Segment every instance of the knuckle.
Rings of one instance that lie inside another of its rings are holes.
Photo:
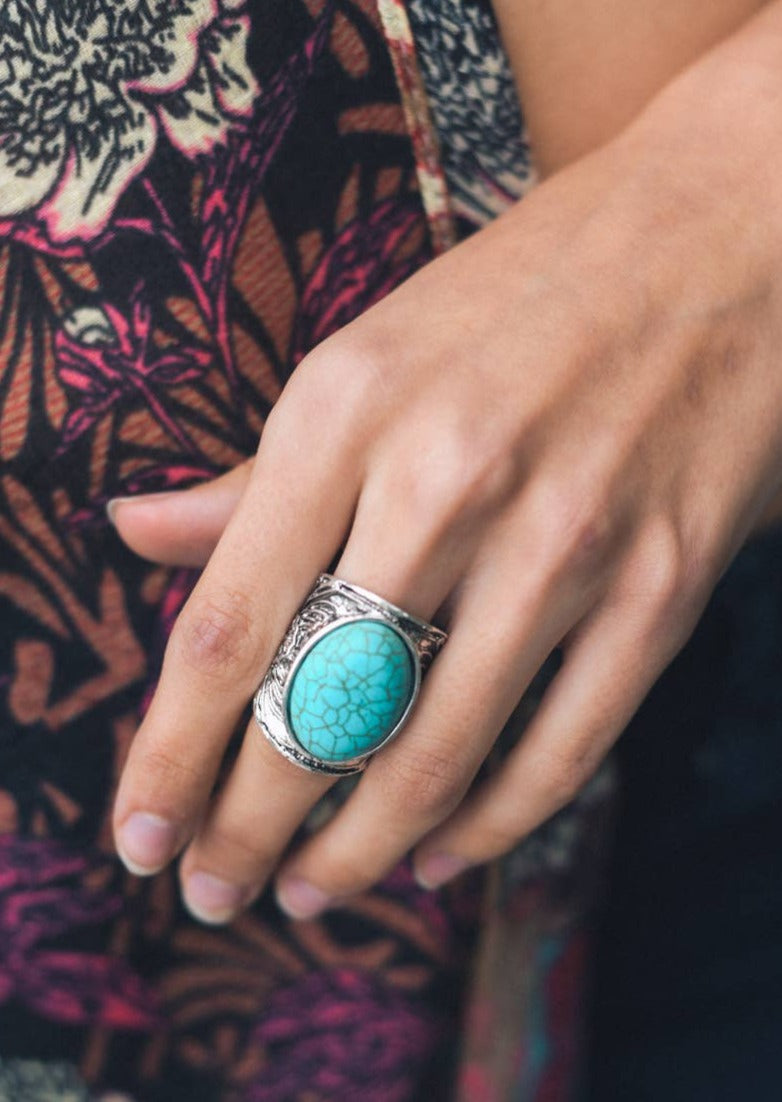
[[[388,356],[381,351],[379,343],[365,335],[360,338],[343,330],[313,350],[297,369],[295,393],[299,414],[311,428],[340,436],[347,434],[352,438],[374,420],[373,413],[385,405],[392,391],[392,379],[395,369]],[[324,409],[328,409],[329,417],[324,419]]]
[[[553,808],[561,808],[575,799],[597,769],[603,754],[596,749],[593,739],[584,739],[579,742],[564,749],[550,749],[543,754],[540,762],[539,769],[543,785]]]
[[[682,554],[682,547],[675,531],[672,527],[664,528],[660,525],[648,545],[644,575],[644,586],[645,592],[653,607],[664,612],[675,605],[680,592],[685,571]]]
[[[470,516],[475,509],[479,513],[506,503],[517,489],[520,479],[517,459],[513,448],[510,444],[506,446],[495,443],[491,445],[485,444],[467,456],[467,462],[457,473],[463,511]]]
[[[705,555],[698,553],[696,546],[676,524],[667,521],[656,523],[651,532],[647,533],[643,550],[643,564],[639,583],[643,600],[651,614],[651,626],[654,631],[660,628],[669,631],[689,623],[699,609],[705,589],[705,583],[710,574]]]
[[[567,519],[563,542],[566,554],[571,563],[583,565],[602,561],[612,544],[613,526],[609,510],[602,501],[586,500],[579,509],[573,509]]]
[[[290,440],[292,431],[298,411],[296,402],[292,397],[292,384],[290,381],[265,417],[258,447],[259,454],[265,458],[270,455],[275,455],[285,449]]]
[[[177,802],[179,817],[182,812],[182,804],[188,800],[187,794],[201,795],[205,781],[201,771],[185,757],[163,747],[155,746],[141,750],[138,761],[134,761],[134,774],[141,804],[148,809],[168,808],[172,804],[172,800]]]
[[[199,850],[207,853],[224,875],[230,865],[230,871],[245,877],[259,874],[274,863],[276,855],[263,846],[259,837],[253,837],[245,827],[238,823],[224,822],[214,820],[205,826],[202,836],[198,840]]]
[[[511,498],[519,483],[518,464],[513,446],[503,436],[491,441],[479,439],[473,426],[463,429],[440,430],[429,444],[425,466],[418,462],[405,464],[400,495],[409,513],[430,528],[434,521],[444,528],[473,523],[482,516],[499,508]],[[394,479],[399,482],[399,466],[395,464]]]
[[[480,831],[482,850],[486,855],[491,857],[500,856],[513,850],[524,836],[524,832],[514,820],[507,816],[495,816],[486,819],[480,823]]]
[[[358,894],[371,888],[382,875],[384,870],[368,866],[365,859],[363,865],[359,856],[342,852],[334,855],[318,868],[317,883],[333,897],[345,897]]]
[[[576,482],[565,484],[549,485],[539,491],[533,507],[535,528],[538,534],[538,548],[555,571],[593,568],[603,563],[614,543],[616,525],[609,495],[592,488],[584,490]]]
[[[312,350],[299,365],[267,418],[259,446],[259,454],[274,472],[282,471],[285,477],[303,464],[308,464],[315,453],[322,462],[344,459],[359,462],[363,450],[376,433],[380,421],[379,412],[389,407],[382,394],[390,386],[384,356],[354,339],[346,340],[342,331]],[[310,445],[302,450],[302,441]]]
[[[291,465],[295,465],[300,456],[299,448],[301,440],[313,440],[313,434],[319,430],[319,425],[311,411],[312,400],[302,385],[296,373],[288,382],[280,396],[266,417],[258,446],[258,459],[270,473],[270,477],[277,477],[280,472],[285,472]]]
[[[389,775],[386,779],[384,798],[392,813],[400,817],[440,821],[457,807],[468,785],[462,769],[452,752],[444,748],[421,748],[414,754],[408,752],[400,753],[386,763]]]
[[[225,590],[219,597],[193,598],[180,616],[172,635],[172,643],[180,660],[190,669],[201,675],[213,677],[220,677],[230,673],[232,680],[256,673],[258,668],[258,647],[253,635],[248,599],[242,593]]]

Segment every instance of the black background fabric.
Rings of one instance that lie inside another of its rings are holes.
[[[781,1097],[782,1035],[782,529],[776,528],[749,542],[721,581],[691,641],[659,681],[619,744],[622,799],[594,973],[594,987],[588,1022],[591,1028],[590,1071],[587,1098],[595,1102],[776,1102]]]

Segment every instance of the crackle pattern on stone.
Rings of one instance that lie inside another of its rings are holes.
[[[297,740],[307,751],[326,761],[345,761],[369,751],[381,743],[401,719],[414,690],[414,667],[409,648],[395,630],[381,621],[363,619],[337,627],[317,642],[303,660],[294,677],[288,700],[288,721]]]

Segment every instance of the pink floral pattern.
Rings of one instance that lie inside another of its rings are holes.
[[[193,345],[179,344],[167,349],[156,349],[152,346],[150,309],[139,288],[131,301],[129,320],[110,304],[80,307],[67,316],[55,337],[58,376],[62,383],[78,400],[63,424],[61,452],[88,430],[129,391],[135,391],[170,435],[186,448],[192,446],[186,434],[166,407],[159,390],[195,381],[203,376],[211,360],[210,351]]]
[[[0,1097],[9,1082],[33,1102],[53,1102],[60,1082],[83,1083],[83,1097],[202,1098],[215,1102],[301,1098],[395,1102],[416,1095],[454,1024],[475,921],[451,897],[429,896],[400,868],[382,886],[317,922],[292,924],[265,898],[227,930],[199,927],[182,909],[174,868],[141,882],[123,872],[115,858],[110,818],[113,787],[154,683],[170,628],[194,580],[193,572],[166,570],[135,558],[110,531],[103,508],[108,497],[175,488],[208,478],[251,454],[287,378],[308,349],[381,297],[432,255],[412,157],[375,0],[3,0],[0,10],[0,668]],[[335,809],[336,792],[304,829]]]
[[[121,898],[104,883],[112,869],[106,859],[71,852],[57,843],[0,836],[0,1004],[14,997],[49,1020],[66,1023],[101,1023],[122,1029],[148,1030],[156,1019],[151,998],[142,983],[122,961],[103,954],[56,948],[56,939],[79,927],[93,926],[119,914],[122,904]],[[99,885],[88,887],[84,874],[93,874]],[[104,884],[99,884],[102,868]]]
[[[402,206],[397,202],[385,201],[377,206],[366,220],[356,219],[347,226],[320,260],[303,292],[294,339],[293,362],[299,362],[308,350],[341,328],[352,318],[384,297],[398,281],[399,267],[395,265],[391,276],[389,264],[395,253],[402,252],[406,243],[413,244],[401,270],[408,275],[420,267],[426,240],[421,238],[418,212],[415,205]]]
[[[315,1098],[343,1099],[347,1102],[409,1102],[410,1084],[437,1036],[437,1021],[402,995],[377,982],[371,975],[349,969],[307,974],[300,982],[273,996],[264,1020],[255,1031],[255,1042],[270,1055],[269,1063],[247,1093],[247,1102],[276,1102],[297,1097],[305,1082]]]

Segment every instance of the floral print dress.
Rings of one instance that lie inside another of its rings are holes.
[[[0,1102],[307,1102],[566,1097],[583,943],[579,932],[587,879],[581,820],[602,821],[601,786],[497,873],[469,878],[439,894],[420,891],[405,864],[375,889],[316,921],[290,923],[266,897],[227,929],[203,928],[183,911],[172,869],[144,882],[126,873],[114,855],[109,822],[114,785],[154,681],[169,630],[194,581],[192,573],[143,563],[124,548],[105,520],[110,497],[179,488],[215,476],[252,453],[282,386],[308,350],[363,311],[457,237],[448,185],[470,209],[463,184],[454,190],[431,117],[433,36],[422,32],[424,6],[415,2],[423,75],[405,8],[392,0],[5,0],[0,13]],[[336,795],[319,807],[306,829],[318,827]],[[486,210],[487,168],[473,209]],[[474,25],[486,34],[486,6],[476,5]],[[498,186],[508,193],[510,169],[503,164]]]

